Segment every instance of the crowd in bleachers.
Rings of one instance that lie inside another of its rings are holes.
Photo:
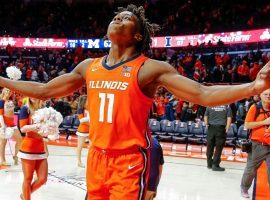
[[[218,52],[213,48],[211,53],[203,53],[210,50],[206,48],[198,52],[193,49],[153,49],[152,58],[169,62],[182,75],[199,82],[212,83],[230,83],[249,82],[255,79],[258,72],[266,62],[270,61],[270,52],[263,52],[259,50],[253,51],[245,51],[249,53],[230,54],[225,51],[223,52]],[[8,47],[5,49],[0,50],[0,76],[6,76],[6,67],[13,65],[19,67],[22,72],[22,80],[29,80],[41,82],[47,82],[55,77],[72,71],[81,60],[88,58],[93,58],[102,56],[106,54],[106,50],[84,50],[79,47],[74,50],[37,50],[19,49]]]
[[[151,21],[161,25],[162,29],[159,35],[190,34],[195,34],[242,30],[269,27],[270,9],[269,1],[265,0],[256,1],[248,0],[245,1],[241,0],[226,0],[228,1],[218,0],[214,1],[208,0],[201,1],[191,0],[182,1],[174,0],[169,1],[159,0],[119,1],[108,0],[106,1],[75,1],[73,0],[59,1],[10,0],[1,5],[0,16],[0,35],[6,35],[26,37],[65,37],[78,38],[103,37],[106,33],[106,28],[113,16],[113,10],[120,6],[126,5],[127,2],[143,5],[146,10],[146,15]]]

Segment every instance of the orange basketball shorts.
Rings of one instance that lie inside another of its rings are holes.
[[[149,168],[149,151],[144,149],[134,148],[133,149],[114,151],[116,150],[108,151],[99,149],[95,147],[91,147],[88,153],[87,168],[86,172],[87,190],[87,200],[121,200],[119,199],[127,200],[143,200],[146,192]]]

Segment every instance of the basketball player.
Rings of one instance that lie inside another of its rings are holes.
[[[144,199],[148,169],[148,149],[150,145],[150,138],[147,132],[147,120],[150,107],[157,88],[162,85],[177,97],[183,100],[206,106],[224,105],[259,93],[270,87],[270,62],[259,72],[255,81],[247,84],[232,86],[215,86],[207,87],[182,76],[168,63],[147,58],[144,54],[150,49],[151,37],[158,28],[158,26],[150,23],[145,17],[143,8],[130,5],[126,8],[121,8],[108,26],[107,35],[111,42],[111,47],[108,55],[104,57],[95,59],[87,59],[82,62],[70,73],[62,75],[45,84],[41,83],[22,81],[15,81],[0,77],[0,85],[25,95],[43,99],[67,95],[87,84],[88,106],[91,116],[89,133],[92,146],[88,153],[87,170],[87,184],[88,200],[116,200],[123,199],[127,200]]]

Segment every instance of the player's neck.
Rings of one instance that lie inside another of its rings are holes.
[[[111,50],[110,48],[109,54],[107,58],[107,63],[109,66],[114,65],[120,62],[122,62],[139,53],[136,52],[134,47],[121,47],[116,45],[112,45]]]

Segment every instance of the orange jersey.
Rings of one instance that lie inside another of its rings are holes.
[[[81,133],[88,133],[89,131],[89,125],[81,123],[80,124],[77,130],[77,131]],[[87,117],[87,111],[84,109],[78,109],[78,118],[81,119],[85,117]]]
[[[246,114],[245,122],[264,121],[267,117],[266,113],[265,115],[263,109],[260,109],[259,114],[255,120],[256,110],[256,106],[257,105],[253,104],[248,111],[247,116]],[[256,128],[253,128],[251,134],[251,139],[256,141],[259,142],[264,142],[265,126],[260,126]]]
[[[92,63],[88,66],[86,77],[89,113],[91,113],[90,128],[90,138],[94,146],[103,149],[113,149],[118,150],[131,148],[135,146],[146,148],[148,148],[150,144],[149,136],[147,133],[147,122],[148,116],[152,103],[152,99],[144,95],[140,89],[138,83],[138,74],[139,70],[143,64],[148,58],[143,55],[138,54],[125,61],[109,67],[106,63],[107,56],[100,58],[94,59]]]

